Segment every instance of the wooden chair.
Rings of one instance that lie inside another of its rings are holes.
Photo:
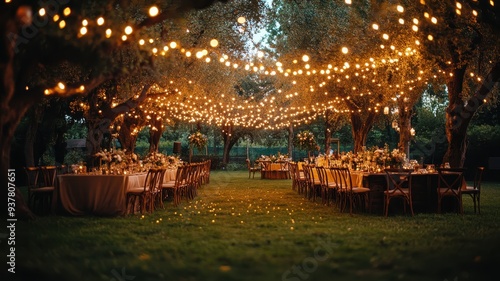
[[[259,165],[252,165],[250,160],[248,159],[246,159],[247,167],[249,174],[249,179],[250,177],[251,173],[253,177],[251,178],[254,178],[255,174],[256,171],[260,172],[261,170],[261,166]]]
[[[160,185],[163,176],[164,170],[160,169],[150,169],[147,174],[143,186],[132,189],[127,191],[126,201],[127,203],[127,210],[131,209],[133,214],[134,207],[135,209],[136,200],[140,200],[138,202],[142,215],[147,211],[153,212],[154,208],[154,201],[157,190],[161,185]]]
[[[325,204],[329,205],[337,191],[337,183],[336,179],[335,174],[331,172],[330,168],[326,168],[322,166],[320,167],[316,167],[316,169],[320,182],[321,185],[321,189],[322,203]]]
[[[28,176],[28,203],[32,209],[32,210],[36,212],[47,213],[50,211],[52,199],[55,188],[57,170],[57,166],[43,166],[39,167],[26,167],[25,170]]]
[[[474,213],[476,213],[476,204],[477,206],[477,210],[480,215],[480,199],[481,187],[482,175],[484,171],[484,167],[477,167],[474,178],[474,181],[472,186],[466,185],[465,189],[462,189],[461,192],[462,195],[466,194],[471,196],[470,197],[472,198],[474,205]]]
[[[164,208],[162,192],[162,187],[165,174],[166,170],[165,168],[159,168],[156,172],[158,173],[156,181],[158,182],[152,186],[151,189],[151,211],[152,211],[158,207],[159,208]]]
[[[384,205],[385,215],[387,218],[390,203],[391,199],[396,198],[403,198],[404,202],[410,207],[411,215],[414,216],[412,198],[411,188],[412,180],[412,170],[398,169],[385,169],[386,177],[386,189],[384,192]],[[405,213],[406,211],[406,205],[404,205]]]
[[[446,197],[452,197],[456,199],[458,204],[458,213],[463,214],[462,195],[462,189],[465,185],[463,176],[464,168],[438,168],[438,188],[437,186],[438,203],[437,212],[441,214],[442,203],[442,199]]]
[[[304,179],[305,177],[306,184],[305,193],[305,197],[313,201],[315,201],[318,193],[320,192],[321,188],[321,183],[318,177],[314,177],[314,172],[313,170],[315,166],[314,164],[309,164],[307,165],[303,165]]]
[[[365,209],[368,209],[370,189],[365,187],[357,186],[353,186],[352,179],[349,168],[333,168],[337,172],[338,186],[338,193],[340,202],[339,207],[341,212],[343,212],[348,204],[349,206],[349,213],[352,215],[353,207],[358,199],[359,201],[363,200]]]
[[[187,165],[178,166],[176,172],[175,180],[167,182],[162,184],[162,189],[167,192],[163,193],[168,195],[168,193],[170,190],[173,197],[173,202],[176,207],[179,204],[183,195],[187,193],[188,184],[188,180],[189,166]]]

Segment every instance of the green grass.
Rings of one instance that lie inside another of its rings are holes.
[[[148,215],[111,218],[86,217],[44,216],[30,222],[18,222],[16,233],[16,275],[26,280],[263,280],[481,280],[495,280],[500,258],[500,183],[483,183],[482,215],[473,215],[471,199],[464,199],[465,215],[449,214],[419,214],[414,217],[400,215],[387,218],[375,215],[339,213],[337,209],[308,201],[291,189],[291,180],[270,180],[248,179],[246,172],[232,172],[218,171],[212,173],[211,183],[203,187],[194,201],[184,202],[176,208],[168,201],[164,209]]]

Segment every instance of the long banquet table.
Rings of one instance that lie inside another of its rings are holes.
[[[59,206],[65,212],[76,216],[88,214],[103,216],[117,216],[127,214],[126,197],[127,190],[138,187],[143,185],[146,177],[146,173],[123,175],[103,175],[81,174],[67,174],[58,176],[58,182],[52,206],[54,213]],[[167,170],[164,177],[164,181],[175,180],[175,170]]]
[[[415,213],[435,213],[437,210],[437,195],[438,173],[412,173],[412,196],[413,208]],[[386,177],[384,173],[364,173],[363,181],[363,185],[371,190],[369,197],[370,203],[369,212],[379,214],[383,214],[384,206],[384,191],[386,188]],[[457,204],[455,198],[445,197],[442,202],[443,212],[453,211]],[[390,206],[389,212],[399,212],[403,209],[402,200],[392,200]]]

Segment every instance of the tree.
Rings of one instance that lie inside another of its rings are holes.
[[[6,1],[0,3],[0,75],[1,79],[0,96],[0,120],[2,182],[6,182],[6,172],[10,162],[10,146],[14,132],[22,117],[32,105],[41,100],[43,96],[52,94],[66,96],[77,94],[87,94],[101,84],[123,70],[108,59],[113,52],[128,43],[117,36],[108,39],[100,26],[81,27],[76,24],[82,22],[83,15],[105,15],[115,32],[124,20],[116,20],[122,16],[129,20],[146,4],[141,1],[130,3],[120,1],[109,1],[98,6],[92,3],[59,1],[50,4],[42,2],[26,1]],[[174,0],[163,3],[163,12],[154,18],[146,17],[136,21],[135,28],[140,30],[168,19],[181,17],[186,11],[205,8],[213,4],[215,0],[195,1],[178,1]],[[70,62],[75,65],[86,69],[90,75],[84,75],[77,84],[65,84],[56,79],[62,77],[43,77],[44,69],[57,68],[62,62]],[[19,207],[27,216],[26,207],[18,203]],[[59,18],[55,21],[50,20],[49,15],[53,20],[56,13]],[[84,36],[90,31],[94,36]]]
[[[421,15],[425,9],[427,17],[421,20],[419,25],[421,32],[417,33],[420,37],[421,47],[420,52],[428,61],[434,63],[439,67],[440,77],[447,87],[449,104],[446,113],[446,137],[448,141],[448,148],[443,160],[450,163],[452,167],[462,167],[464,163],[467,149],[467,130],[471,119],[485,101],[490,95],[498,93],[498,89],[496,85],[500,80],[500,32],[500,8],[491,1],[469,1],[462,3],[451,1],[427,1],[423,4],[407,1],[408,12],[412,15]]]

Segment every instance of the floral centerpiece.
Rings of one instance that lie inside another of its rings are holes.
[[[182,162],[178,156],[170,156],[163,154],[159,152],[151,152],[142,160],[142,164],[147,168],[151,167],[177,168],[175,167],[179,166]]]
[[[127,153],[127,150],[115,149],[111,148],[109,151],[106,149],[102,150],[95,154],[95,156],[100,158],[101,164],[106,164],[108,169],[115,167],[123,169],[127,168],[128,166],[138,162],[138,156],[134,153]]]
[[[308,151],[308,153],[315,150],[319,150],[319,147],[316,141],[313,133],[307,130],[304,131],[300,132],[299,132],[296,137],[295,142],[299,149]]]
[[[208,140],[206,136],[201,133],[201,132],[198,131],[188,136],[188,139],[189,143],[192,147],[196,147],[197,149],[201,151],[202,150],[206,147],[207,143]]]

